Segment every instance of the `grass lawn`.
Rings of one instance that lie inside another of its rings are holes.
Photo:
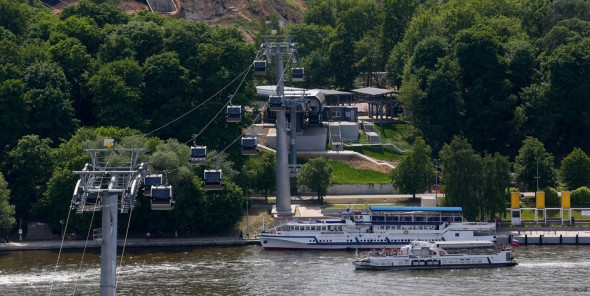
[[[390,123],[375,124],[374,126],[383,137],[382,140],[383,143],[390,143],[405,151],[410,150],[412,147],[405,139],[409,124],[398,122],[392,122]],[[398,161],[402,159],[403,155],[399,153],[393,147],[386,145],[381,146],[372,146],[354,147],[349,149],[358,152],[379,160]],[[359,136],[359,143],[368,143],[368,139],[362,129]]]
[[[386,184],[391,182],[387,174],[371,170],[363,169],[358,169],[351,166],[345,162],[335,161],[329,161],[329,165],[331,166],[332,170],[332,182],[336,184]]]

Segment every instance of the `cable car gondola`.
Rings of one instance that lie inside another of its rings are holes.
[[[190,163],[195,164],[205,164],[207,160],[207,147],[205,146],[191,146],[191,148]]]
[[[291,72],[292,80],[295,81],[304,81],[304,68],[300,67],[302,68],[292,68]]]
[[[255,60],[253,63],[253,71],[255,75],[266,75],[266,60]]]
[[[87,211],[100,211],[101,207],[101,200],[100,196],[98,192],[88,192],[85,199],[84,206],[84,210]]]
[[[163,184],[163,175],[161,174],[149,174],[144,177],[144,196],[148,196],[147,197],[151,196],[151,187]]]
[[[245,155],[254,155],[258,154],[259,151],[257,145],[257,138],[255,137],[242,137],[241,144],[242,142],[242,154]]]
[[[222,170],[204,170],[204,188],[207,190],[222,190],[223,188],[222,174]]]
[[[226,117],[226,121],[229,122],[240,122],[241,120],[241,105],[228,105],[227,108]]]
[[[175,202],[172,198],[172,186],[168,185],[157,185],[151,187],[151,210],[170,210],[174,209]]]
[[[269,110],[272,111],[280,111],[284,110],[283,98],[280,96],[276,95],[272,95],[270,96],[269,97]]]

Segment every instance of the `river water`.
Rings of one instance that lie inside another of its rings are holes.
[[[590,246],[525,246],[515,247],[515,253],[520,265],[504,268],[418,271],[356,271],[352,264],[355,255],[353,251],[265,251],[259,246],[178,249],[126,249],[122,264],[117,269],[117,294],[122,295],[477,295],[590,295]],[[98,295],[100,288],[100,253],[62,252],[57,266],[58,251],[18,251],[0,253],[0,295]]]

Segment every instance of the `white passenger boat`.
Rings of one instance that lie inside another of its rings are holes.
[[[376,250],[370,251],[367,256],[359,257],[357,252],[356,260],[353,263],[356,269],[380,269],[397,270],[422,269],[477,268],[513,266],[518,264],[513,257],[510,246],[501,245],[490,241],[444,242],[433,243],[422,241],[414,241],[409,244],[400,248]]]
[[[464,221],[461,207],[409,207],[371,206],[367,209],[359,210],[348,210],[339,213],[340,217],[316,219],[310,221],[294,220],[273,228],[269,231],[262,232],[259,237],[262,246],[266,249],[356,249],[387,248],[400,247],[414,240],[418,240],[434,242],[442,241],[473,240],[496,241],[495,223]]]

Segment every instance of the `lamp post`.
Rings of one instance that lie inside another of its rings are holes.
[[[435,200],[437,199],[438,187],[438,163],[439,159],[435,159]]]
[[[536,175],[538,175],[534,178],[536,178],[536,191],[539,191],[539,168],[538,164],[539,164],[540,157],[535,157],[536,161]]]
[[[64,220],[59,220],[59,222],[61,225],[61,239],[64,240]]]
[[[249,231],[249,219],[248,206],[249,208],[248,203],[248,196],[246,196],[246,217],[247,223],[246,234],[248,238],[250,238]]]

